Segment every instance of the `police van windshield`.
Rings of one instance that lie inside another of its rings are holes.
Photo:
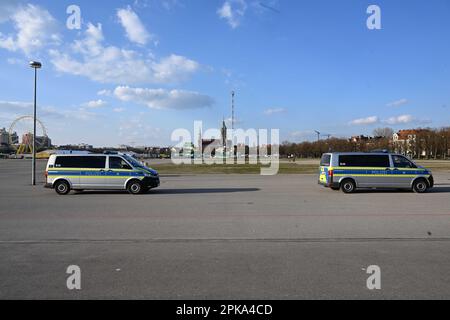
[[[397,168],[417,168],[417,166],[409,160],[403,156],[393,155],[392,157],[394,165]]]
[[[329,154],[324,154],[321,159],[320,166],[330,166],[331,160],[331,155]]]
[[[134,167],[145,167],[144,165],[132,157],[128,155],[123,155],[124,158]]]

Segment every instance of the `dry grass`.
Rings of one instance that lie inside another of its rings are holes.
[[[157,164],[153,164],[152,167],[162,174],[260,174],[262,166],[261,164],[256,165],[246,164],[220,164],[210,165],[206,164],[200,165],[189,164],[177,165],[170,163]],[[279,174],[315,174],[318,172],[319,160],[313,159],[307,159],[305,160],[297,160],[296,162],[280,161]],[[435,171],[445,171],[450,170],[450,161],[438,160],[426,160],[422,161],[417,161],[418,164]]]
[[[206,165],[208,164],[198,165],[176,165],[169,163],[171,164],[156,164],[151,166],[161,174],[260,174],[262,167],[268,167],[268,166],[244,164]],[[300,165],[296,163],[280,163],[279,174],[309,174],[318,172],[318,165]]]

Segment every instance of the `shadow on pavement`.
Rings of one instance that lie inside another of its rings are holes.
[[[188,194],[203,194],[226,193],[251,192],[261,191],[259,188],[208,188],[198,189],[192,188],[194,189],[154,189],[141,195],[165,195]],[[83,191],[73,193],[76,195],[84,195],[88,194],[93,195],[102,194],[106,195],[111,194],[111,195],[116,194],[130,194],[126,191],[122,190],[103,190],[101,191]]]
[[[354,192],[355,194],[362,193],[413,193],[413,191],[408,189],[359,189]],[[425,193],[450,193],[450,185],[445,184],[447,185],[437,185],[432,188]]]
[[[226,193],[249,192],[253,192],[261,190],[258,188],[204,188],[202,189],[156,189],[151,191],[151,193],[156,194],[199,194],[220,193]]]
[[[427,192],[429,193],[450,193],[450,185],[442,186],[437,185],[432,189]]]

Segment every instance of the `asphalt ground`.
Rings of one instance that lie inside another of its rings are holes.
[[[270,177],[255,175],[164,175],[160,188],[144,195],[132,196],[124,192],[85,192],[59,196],[54,191],[42,188],[44,162],[38,161],[38,187],[30,187],[30,161],[0,159],[0,299],[86,299],[91,298],[188,299],[383,299],[450,298],[450,171],[435,172],[436,188],[429,193],[420,195],[405,191],[365,190],[349,195],[318,186],[316,175],[281,175]],[[68,290],[66,286],[66,269],[70,264],[81,267],[82,290]],[[381,268],[381,290],[367,290],[366,281],[369,276],[364,269],[375,264]]]

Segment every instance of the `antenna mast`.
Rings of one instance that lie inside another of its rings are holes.
[[[234,130],[235,116],[235,108],[234,101],[235,93],[233,90],[231,93],[231,106],[232,110],[231,123],[231,129]]]

